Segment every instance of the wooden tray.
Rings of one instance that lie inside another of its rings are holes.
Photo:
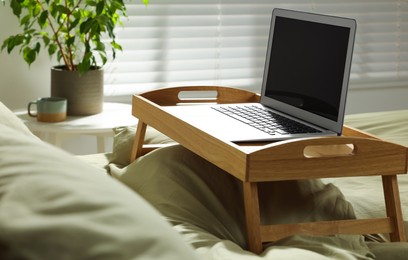
[[[397,174],[406,174],[408,151],[407,147],[388,142],[369,134],[344,125],[343,135],[338,137],[325,137],[296,139],[285,141],[265,143],[256,143],[241,145],[214,137],[210,135],[201,129],[194,127],[163,110],[161,106],[176,105],[182,103],[203,103],[207,102],[222,103],[236,103],[259,102],[259,95],[246,91],[232,88],[211,86],[191,86],[162,89],[133,96],[132,114],[139,119],[135,140],[131,156],[131,162],[151,149],[144,151],[143,142],[147,125],[151,126],[190,150],[228,172],[243,182],[243,191],[246,220],[247,239],[249,250],[255,253],[262,253],[262,243],[276,240],[295,234],[324,235],[343,234],[360,234],[389,233],[392,241],[406,241],[398,188]],[[272,225],[261,225],[258,198],[258,182],[289,180],[360,176],[377,176],[382,175],[387,217],[374,219],[367,219]],[[180,94],[193,91],[215,93],[212,98],[203,99],[191,98],[180,98]]]

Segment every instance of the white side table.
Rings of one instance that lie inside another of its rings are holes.
[[[105,138],[113,136],[112,128],[120,126],[127,126],[136,125],[138,121],[131,113],[132,107],[130,104],[114,103],[104,103],[103,112],[94,115],[86,116],[68,116],[64,122],[50,123],[38,122],[35,118],[28,115],[26,110],[16,111],[15,113],[33,133],[43,140],[60,147],[62,146],[62,140],[68,136],[77,135],[92,135],[97,137],[97,152],[101,153],[105,152]]]

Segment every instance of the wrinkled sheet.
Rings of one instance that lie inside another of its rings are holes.
[[[242,185],[238,180],[179,145],[157,150],[125,167],[109,164],[111,174],[130,187],[151,203],[196,250],[203,259],[236,259],[240,260],[261,259],[373,259],[374,255],[371,248],[373,244],[366,244],[363,236],[353,235],[346,235],[326,237],[294,236],[266,245],[263,253],[259,256],[245,250],[244,219],[242,196]],[[286,181],[269,183],[260,185],[259,189],[260,195],[261,217],[263,224],[274,223],[305,222],[309,221],[356,218],[351,204],[345,200],[344,196],[336,186],[330,183],[326,184],[319,180],[303,180],[301,181]],[[397,257],[398,253],[401,257],[408,252],[408,246],[401,243],[393,253],[392,258],[388,254],[386,259],[406,259]]]
[[[362,236],[311,237],[305,236],[294,236],[268,245],[263,253],[258,256],[244,250],[245,246],[243,226],[243,216],[240,186],[225,174],[216,174],[220,170],[201,162],[197,164],[196,159],[192,160],[189,154],[186,158],[177,153],[170,153],[163,156],[155,152],[149,158],[145,157],[136,163],[126,166],[111,164],[108,167],[112,174],[146,198],[151,203],[171,222],[173,226],[196,250],[205,259],[236,259],[240,260],[275,259],[373,259],[407,259],[408,248],[406,243],[386,243],[364,242]],[[266,213],[261,217],[265,219],[285,221],[299,219],[339,218],[354,217],[360,218],[385,216],[385,211],[382,194],[381,178],[341,178],[319,181],[280,183],[273,191],[265,192],[272,204],[262,206]],[[359,114],[346,116],[345,124],[364,130],[387,140],[408,146],[408,110]],[[399,175],[399,183],[404,219],[408,220],[408,175]],[[275,195],[283,191],[287,195],[287,189],[291,189],[290,200],[283,195]],[[408,231],[408,222],[405,221],[406,231]],[[180,160],[185,163],[177,165]]]

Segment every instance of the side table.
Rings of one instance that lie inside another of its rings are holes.
[[[68,116],[66,120],[62,122],[52,123],[39,122],[34,118],[29,116],[26,110],[15,111],[15,113],[33,133],[43,140],[55,145],[61,147],[63,139],[69,136],[78,135],[91,135],[96,137],[97,143],[97,152],[100,153],[106,152],[105,145],[105,138],[113,136],[112,128],[120,126],[127,126],[136,125],[138,121],[131,113],[132,109],[132,106],[128,104],[118,103],[104,103],[102,112],[98,114],[86,116]]]

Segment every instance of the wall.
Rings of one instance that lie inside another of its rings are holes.
[[[42,54],[35,63],[30,67],[26,64],[17,50],[10,55],[8,55],[6,50],[0,53],[0,100],[10,108],[15,109],[25,107],[28,101],[35,99],[39,97],[49,95],[49,84],[50,78],[49,74],[50,60],[46,53]],[[19,31],[17,20],[11,13],[11,9],[6,6],[0,5],[0,43],[3,44],[4,39],[8,36]]]
[[[0,100],[11,109],[24,109],[29,101],[40,97],[49,95],[50,79],[50,69],[52,62],[46,53],[41,54],[37,61],[29,68],[17,51],[13,52],[10,56],[4,51],[0,53]],[[349,91],[346,114],[364,112],[401,109],[408,109],[408,86],[406,87],[383,89],[382,88],[358,90],[352,89]],[[0,42],[2,43],[7,36],[18,31],[18,26],[16,18],[11,13],[11,8],[0,6]],[[83,154],[95,152],[93,144],[94,140],[89,138],[84,137],[80,140],[67,140],[63,147],[74,153]]]

